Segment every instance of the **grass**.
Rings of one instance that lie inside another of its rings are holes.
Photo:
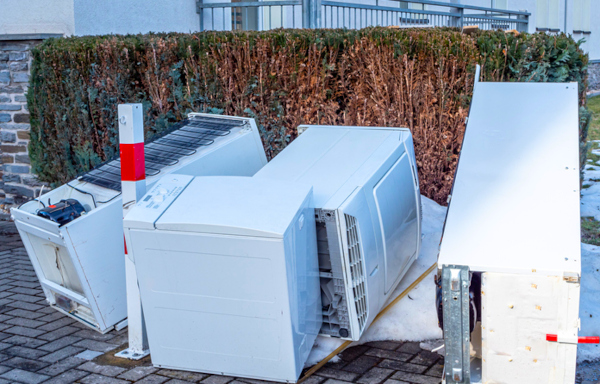
[[[589,109],[593,114],[591,123],[589,128],[588,137],[589,140],[600,140],[600,96],[595,96],[587,100],[587,105]]]
[[[600,222],[596,221],[591,217],[581,217],[581,232],[582,242],[589,244],[600,246]]]
[[[581,234],[582,242],[594,245],[600,246],[600,223],[591,217],[581,217]],[[587,105],[592,114],[592,121],[591,121],[588,133],[588,140],[600,140],[600,96],[596,96],[587,100]],[[599,149],[600,147],[599,143],[593,143],[587,154],[587,159],[591,159],[596,163],[600,160],[600,156],[593,154],[591,149]],[[587,186],[583,186],[584,189]]]

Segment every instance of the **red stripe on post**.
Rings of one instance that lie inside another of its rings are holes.
[[[547,334],[546,336],[546,340],[549,341],[553,342],[557,342],[558,338],[556,334]]]
[[[579,337],[578,339],[578,343],[585,344],[599,344],[600,342],[600,337],[593,336],[589,336],[587,337]]]
[[[120,144],[121,175],[121,181],[137,181],[145,179],[145,166],[144,143],[136,143],[134,144]]]

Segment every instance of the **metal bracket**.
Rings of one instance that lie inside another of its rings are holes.
[[[465,384],[471,384],[470,371],[470,348],[469,297],[470,275],[468,266],[444,265],[442,269],[443,326],[445,346],[445,383],[450,384],[460,383]]]

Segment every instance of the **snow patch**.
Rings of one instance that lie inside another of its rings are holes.
[[[581,329],[578,335],[587,336],[600,336],[600,247],[582,243],[582,269],[580,299],[580,310],[579,314],[581,322]],[[591,361],[600,360],[600,345],[596,344],[579,344],[577,362]]]

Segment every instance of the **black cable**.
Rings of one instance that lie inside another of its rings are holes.
[[[86,194],[91,196],[94,204],[94,208],[97,208],[97,205],[93,194],[90,193],[79,189],[75,187],[74,187],[68,183],[66,183],[66,185],[77,191],[81,193]]]
[[[19,209],[25,204],[33,201],[36,201],[42,204],[44,208],[46,207],[44,203],[41,200],[37,199],[31,199],[33,200],[26,201],[22,203],[18,206],[18,210]]]
[[[121,192],[119,193],[113,197],[105,201],[98,201],[98,203],[103,204],[107,203],[113,200],[117,197],[121,195],[122,194]]]

